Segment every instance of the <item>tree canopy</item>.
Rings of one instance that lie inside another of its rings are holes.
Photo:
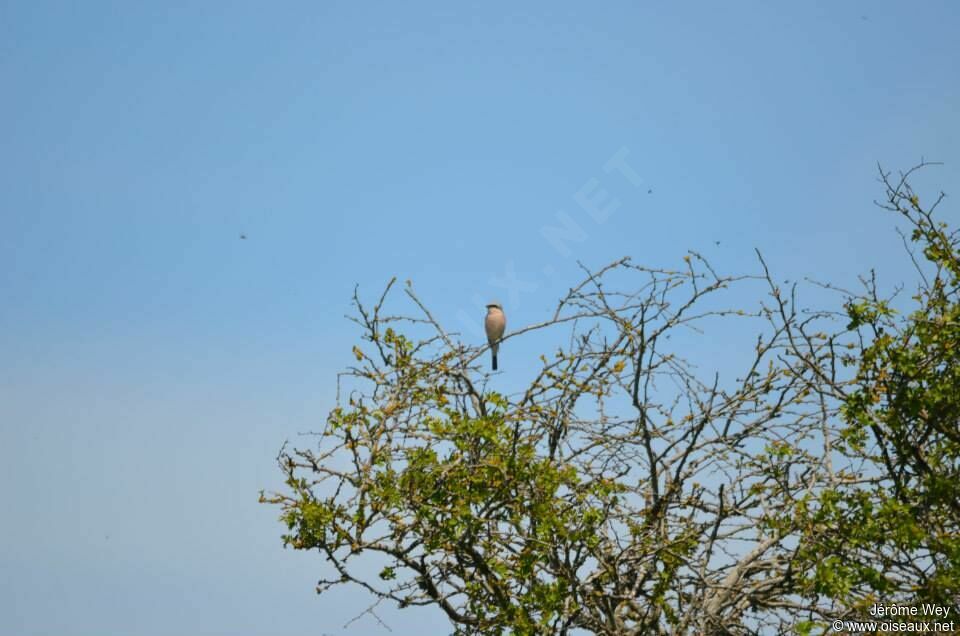
[[[278,458],[287,490],[260,497],[282,508],[286,546],[322,552],[330,566],[317,591],[343,584],[357,585],[379,601],[432,606],[445,613],[457,634],[741,634],[821,631],[833,619],[860,615],[872,603],[952,602],[960,596],[960,426],[960,301],[960,257],[955,236],[933,214],[943,195],[925,208],[909,185],[910,172],[895,179],[881,171],[885,206],[910,225],[904,243],[914,260],[918,281],[910,313],[900,313],[868,274],[859,293],[836,289],[837,305],[820,310],[798,307],[796,287],[777,284],[758,252],[759,275],[729,276],[716,272],[705,257],[691,251],[676,270],[645,267],[625,258],[583,275],[545,321],[507,333],[507,342],[543,330],[555,336],[556,350],[544,351],[529,383],[507,396],[491,389],[481,346],[469,345],[439,323],[411,285],[391,282],[373,304],[353,297],[362,341],[352,349],[357,362],[338,377],[338,401],[312,448],[283,447]],[[744,321],[756,334],[746,367],[734,383],[700,370],[678,344],[690,330],[721,329],[726,320]],[[753,307],[725,306],[732,286],[761,285],[763,293]],[[391,309],[394,298],[410,303],[404,313]]]

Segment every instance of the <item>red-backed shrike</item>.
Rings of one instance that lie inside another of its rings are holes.
[[[492,371],[498,370],[497,358],[499,347],[499,343],[505,331],[506,321],[501,305],[495,301],[491,301],[487,306],[487,314],[485,320],[485,329],[488,341],[490,345],[492,356]]]

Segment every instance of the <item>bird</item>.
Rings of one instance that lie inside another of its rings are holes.
[[[500,341],[504,333],[506,325],[506,319],[501,304],[496,301],[492,301],[486,305],[487,309],[487,313],[485,319],[485,330],[492,355],[492,370],[497,372],[498,366],[498,361],[497,359]]]
[[[246,234],[245,233],[241,233],[239,236],[240,239],[242,240],[246,240],[247,238]]]

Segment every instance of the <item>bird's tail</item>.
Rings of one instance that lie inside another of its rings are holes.
[[[496,343],[491,346],[492,362],[492,370],[497,372],[498,368],[498,355],[499,343]]]
[[[493,371],[497,371],[498,369],[497,354],[493,352],[492,357],[492,369]]]

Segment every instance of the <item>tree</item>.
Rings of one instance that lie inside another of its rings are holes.
[[[549,320],[508,333],[507,340],[546,330],[566,345],[541,356],[539,370],[521,391],[507,396],[491,390],[480,361],[486,347],[467,346],[438,322],[408,283],[402,293],[414,311],[387,311],[397,285],[392,280],[372,307],[353,297],[365,345],[353,349],[356,361],[338,380],[338,405],[330,412],[315,449],[283,448],[278,458],[289,490],[260,497],[282,507],[286,546],[323,553],[332,573],[318,584],[318,593],[340,584],[356,584],[381,601],[439,607],[460,634],[657,634],[745,634],[810,630],[844,613],[858,611],[874,591],[912,593],[912,599],[941,599],[957,590],[956,462],[958,397],[955,371],[958,263],[955,243],[907,190],[890,200],[918,229],[912,236],[939,267],[918,301],[923,306],[896,330],[890,304],[874,296],[847,296],[845,313],[799,310],[795,288],[781,290],[763,263],[761,276],[722,276],[698,253],[689,253],[678,271],[644,268],[624,258],[585,276],[559,303]],[[751,320],[758,334],[744,372],[731,384],[713,373],[704,377],[682,353],[683,334],[722,326],[724,320]],[[751,312],[721,303],[732,286],[762,284],[767,294]],[[371,555],[377,559],[379,576],[367,577]]]
[[[942,193],[925,209],[907,179],[925,163],[896,178],[880,170],[886,197],[880,207],[898,214],[908,222],[910,233],[904,242],[918,274],[918,287],[907,313],[894,310],[894,297],[881,298],[874,277],[863,279],[864,291],[858,295],[847,294],[845,305],[849,332],[855,336],[853,353],[840,357],[841,363],[855,370],[855,375],[847,385],[830,384],[842,403],[837,455],[858,467],[858,478],[842,488],[822,492],[807,516],[803,560],[811,567],[805,579],[806,593],[830,595],[855,613],[876,602],[906,606],[930,603],[953,608],[960,596],[960,350],[960,256],[956,234],[933,216],[944,197]],[[921,247],[919,259],[913,245]]]

